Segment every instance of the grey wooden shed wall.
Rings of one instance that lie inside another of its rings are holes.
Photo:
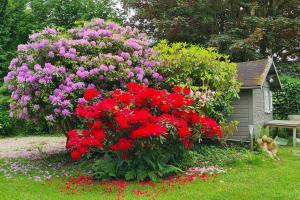
[[[240,94],[240,99],[234,101],[233,103],[233,107],[234,109],[229,121],[234,120],[236,120],[240,122],[238,126],[238,131],[233,137],[229,138],[235,140],[248,141],[249,139],[249,132],[248,125],[252,123],[253,119],[252,111],[253,109],[253,103],[252,101],[253,97],[252,90],[241,90],[239,96]]]
[[[273,62],[272,58],[268,57],[270,58],[253,61],[238,63],[237,67],[238,71],[238,79],[242,84],[240,94],[240,99],[238,99],[233,102],[233,106],[234,110],[231,116],[228,120],[236,120],[240,122],[238,126],[238,132],[233,136],[228,139],[233,140],[246,141],[250,141],[250,136],[249,125],[254,125],[254,133],[259,135],[261,128],[267,122],[272,120],[272,112],[266,113],[265,110],[265,99],[264,91],[272,91],[276,89],[280,89],[281,85],[276,68]],[[273,84],[269,84],[270,81]]]
[[[254,133],[259,135],[261,128],[267,122],[272,120],[272,113],[265,113],[264,94],[264,90],[270,91],[269,85],[266,81],[262,88],[252,89],[242,89],[240,92],[240,99],[234,101],[233,104],[234,109],[232,114],[229,120],[236,120],[240,122],[238,126],[238,132],[233,136],[229,139],[235,140],[246,141],[250,141],[250,134],[248,125],[254,125]]]
[[[253,89],[253,117],[254,133],[259,135],[261,127],[267,122],[272,120],[273,116],[273,111],[269,113],[266,113],[265,111],[264,96],[264,92],[265,90],[269,91],[270,89],[270,87],[267,81],[266,80],[262,88],[257,89]]]

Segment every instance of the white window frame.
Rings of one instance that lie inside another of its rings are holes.
[[[269,88],[265,88],[263,91],[264,99],[264,107],[265,113],[269,114],[272,113],[273,109],[272,96],[272,92]]]

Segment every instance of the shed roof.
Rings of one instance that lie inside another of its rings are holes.
[[[269,78],[268,80],[270,84],[272,89],[280,89],[281,85],[276,68],[273,62],[273,59],[269,57],[270,58],[252,61],[237,63],[238,79],[242,84],[242,89],[244,89],[261,88],[264,84],[264,83],[268,77]],[[270,79],[271,77],[273,81],[269,81]]]

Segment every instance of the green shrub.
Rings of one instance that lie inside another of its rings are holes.
[[[0,136],[5,136],[9,134],[11,132],[13,124],[10,121],[9,115],[9,111],[7,110],[3,110],[5,109],[0,108]]]
[[[7,135],[9,134],[12,128],[13,124],[12,125],[11,120],[9,117],[9,107],[8,109],[9,101],[9,97],[7,93],[8,93],[6,86],[4,84],[0,83],[0,136]]]
[[[276,119],[287,119],[288,115],[295,114],[300,114],[300,80],[299,78],[295,78],[288,76],[283,76],[279,79],[281,79],[282,85],[283,86],[282,90],[276,91],[273,96],[274,115]]]
[[[238,97],[239,87],[240,85],[235,78],[237,74],[236,64],[230,62],[228,56],[217,53],[213,48],[203,48],[199,46],[182,43],[175,43],[169,44],[165,39],[155,46],[154,50],[158,51],[161,63],[160,69],[165,78],[164,83],[166,87],[181,84],[190,87],[202,97],[208,101],[200,102],[200,108],[205,114],[218,120],[223,122],[232,110],[231,103],[233,99]],[[206,97],[211,90],[213,96],[212,100]]]
[[[174,148],[174,152],[170,152],[170,148],[166,148],[152,149],[146,152],[144,151],[136,152],[135,155],[137,159],[125,160],[113,156],[116,156],[112,154],[106,154],[103,159],[95,161],[92,169],[93,177],[97,179],[107,179],[116,178],[114,179],[124,178],[127,180],[136,180],[140,181],[142,180],[149,179],[155,181],[159,178],[172,174],[180,172],[187,167],[191,166],[196,163],[198,159],[197,154],[191,151],[187,151],[183,147],[179,147],[175,149]]]
[[[58,132],[53,129],[54,128],[49,128],[47,124],[45,123],[36,123],[32,121],[29,121],[25,122],[21,120],[16,119],[9,116],[9,102],[10,104],[9,92],[6,86],[6,85],[1,83],[0,88],[0,137],[2,136],[6,136],[27,135],[38,135],[47,134],[52,131],[53,132]]]

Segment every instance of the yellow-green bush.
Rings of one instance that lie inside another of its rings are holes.
[[[191,87],[195,91],[199,91],[204,93],[210,90],[215,92],[213,100],[208,102],[203,109],[206,114],[215,118],[222,122],[231,112],[231,103],[233,99],[238,97],[238,94],[240,85],[236,79],[237,73],[236,64],[230,62],[228,56],[218,53],[212,48],[204,48],[197,45],[193,45],[185,43],[169,43],[165,40],[163,40],[153,48],[160,54],[158,54],[161,64],[160,69],[165,78],[164,82],[167,86],[171,86],[179,84],[185,85]]]

